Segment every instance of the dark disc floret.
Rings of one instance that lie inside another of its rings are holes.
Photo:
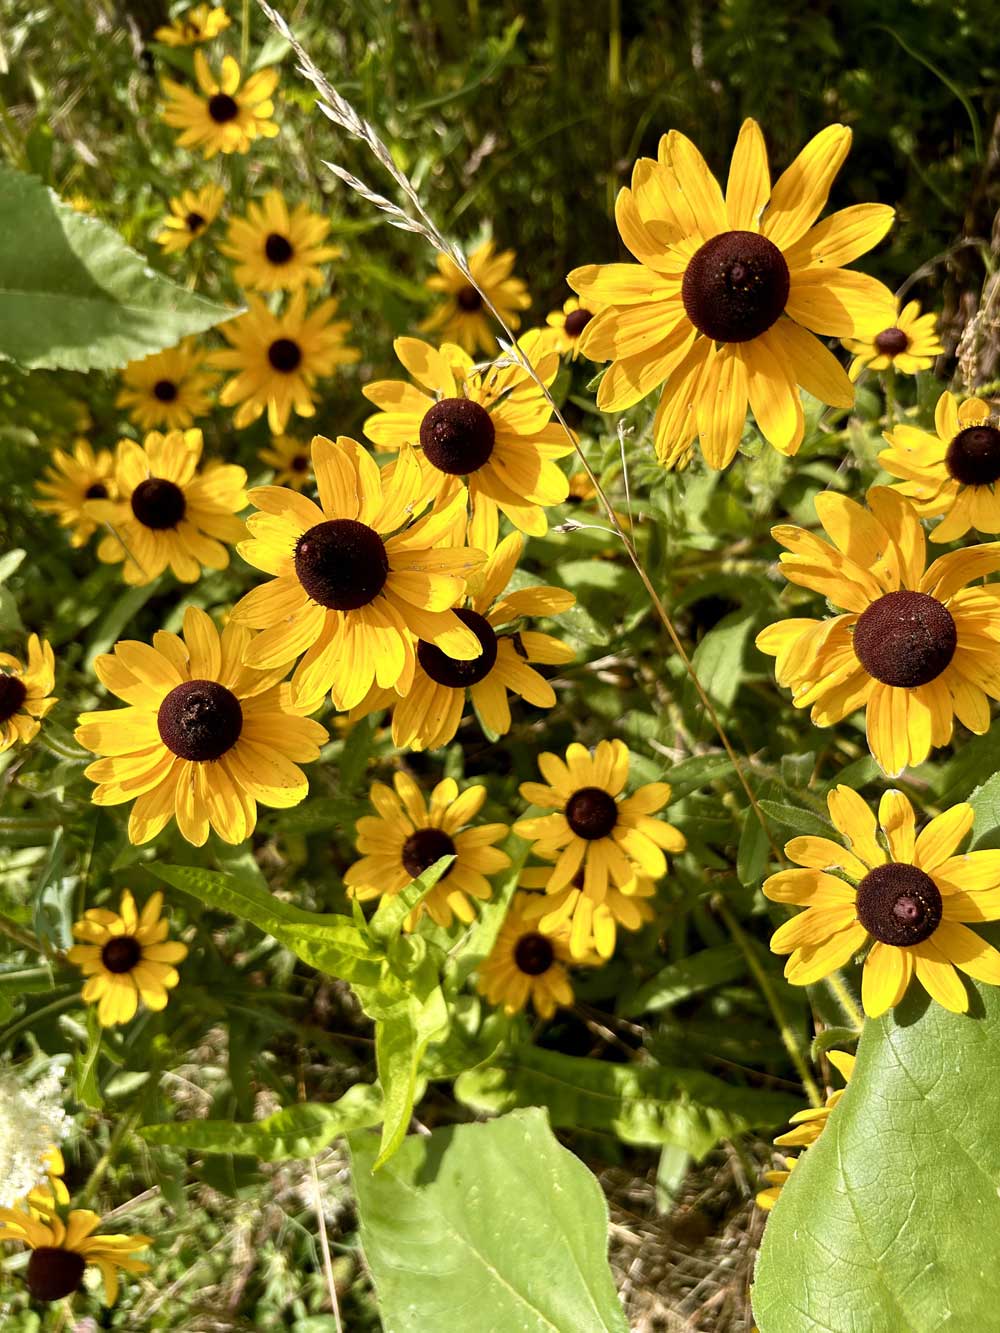
[[[453,839],[441,829],[430,827],[417,830],[406,839],[402,852],[402,863],[408,874],[415,879],[444,856],[455,854],[456,848]],[[447,878],[454,866],[453,861],[441,878]]]
[[[450,475],[468,475],[483,466],[491,457],[495,443],[495,429],[489,413],[478,403],[463,397],[442,399],[427,411],[421,422],[419,436],[425,455],[435,468]]]
[[[860,616],[854,630],[853,644],[855,655],[868,674],[881,682],[894,687],[914,688],[935,680],[952,661],[957,644],[957,633],[954,619],[944,604],[926,593],[901,590],[886,594],[870,605]]]
[[[460,309],[471,314],[481,309],[483,302],[479,291],[473,286],[468,284],[460,288],[456,295],[456,301]]]
[[[267,236],[264,247],[266,256],[270,263],[276,265],[282,265],[288,262],[292,257],[294,252],[291,244],[285,236],[279,233],[272,233]]]
[[[0,724],[5,723],[19,711],[27,695],[27,689],[21,677],[0,672]]]
[[[302,360],[302,352],[298,343],[288,338],[278,338],[271,343],[268,349],[268,360],[273,369],[281,373],[292,373],[298,368]]]
[[[302,586],[311,598],[320,605],[336,611],[354,610],[369,604],[383,589],[389,573],[388,557],[383,540],[370,526],[352,519],[334,519],[316,525],[306,531],[296,544],[294,558],[296,574]]]
[[[481,650],[478,657],[467,661],[451,658],[434,644],[421,640],[417,643],[417,654],[420,665],[434,682],[452,689],[463,689],[477,684],[488,676],[496,663],[498,652],[497,636],[487,620],[479,614],[470,610],[458,609],[455,613],[465,626],[474,633],[479,641]]]
[[[307,471],[310,465],[310,458],[305,454],[299,453],[292,457],[289,464],[290,470],[299,473]]]
[[[690,322],[702,333],[715,341],[724,343],[749,341],[768,331],[784,311],[790,288],[789,269],[783,254],[771,241],[759,234],[745,231],[730,231],[719,234],[703,244],[688,263],[682,282],[682,301]]]
[[[574,338],[578,337],[593,317],[592,312],[584,308],[580,307],[565,316],[564,329],[567,335]]]
[[[877,352],[885,356],[894,357],[904,353],[910,345],[910,340],[905,331],[897,327],[893,327],[882,331],[874,338],[874,346]]]
[[[228,94],[220,92],[213,95],[208,102],[208,111],[211,118],[218,124],[225,124],[237,118],[239,114],[239,106],[235,99]]]
[[[514,962],[519,971],[528,976],[538,976],[543,974],[551,967],[555,957],[555,951],[551,940],[538,931],[521,935],[514,948]]]
[[[109,971],[115,974],[130,973],[142,959],[142,949],[137,939],[131,935],[114,936],[102,946],[101,955],[102,964]]]
[[[165,378],[155,382],[152,392],[155,398],[162,403],[169,403],[176,400],[179,392],[177,384],[173,381]]]
[[[106,486],[100,482],[95,482],[90,485],[84,493],[84,498],[90,500],[107,498],[108,494]]]
[[[945,457],[945,464],[950,476],[963,485],[978,486],[992,485],[1000,479],[1000,429],[985,423],[964,428],[949,443]]]
[[[584,840],[595,840],[608,836],[615,827],[618,817],[618,804],[608,792],[598,787],[587,787],[578,790],[571,796],[565,807],[565,816],[573,832]]]
[[[48,1246],[40,1246],[31,1252],[27,1268],[26,1279],[29,1292],[34,1299],[41,1302],[50,1302],[60,1300],[79,1290],[85,1270],[85,1261],[82,1255],[72,1250]]]
[[[185,220],[185,225],[192,234],[196,233],[204,227],[206,221],[203,215],[195,211],[187,213]]]
[[[899,947],[916,945],[929,938],[942,921],[942,897],[933,879],[915,865],[890,863],[873,868],[858,885],[856,907],[858,920],[873,938],[885,944]]]
[[[215,681],[196,679],[178,685],[166,695],[159,707],[157,720],[160,739],[176,756],[194,762],[204,762],[218,759],[236,744],[242,731],[243,713],[239,701],[231,691]]]
[[[153,477],[142,481],[134,490],[131,497],[131,508],[136,519],[145,527],[158,531],[175,528],[185,516],[186,502],[182,489],[173,482],[166,479]]]

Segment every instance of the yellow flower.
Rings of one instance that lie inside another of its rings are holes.
[[[763,1173],[763,1177],[768,1183],[768,1188],[757,1193],[755,1200],[757,1206],[766,1211],[771,1210],[776,1204],[781,1191],[794,1170],[798,1158],[785,1156],[783,1159],[785,1163],[785,1169],[777,1170],[770,1170]]]
[[[514,627],[524,615],[553,615],[571,608],[576,598],[569,591],[542,585],[521,588],[501,597],[523,552],[524,538],[517,532],[507,536],[487,562],[483,575],[474,577],[468,607],[455,611],[461,621],[477,636],[480,654],[472,660],[455,660],[429,642],[417,641],[414,679],[403,700],[390,689],[375,688],[351,713],[352,721],[378,709],[395,705],[392,724],[393,743],[398,749],[432,750],[448,744],[456,733],[469,697],[483,727],[497,736],[508,733],[512,720],[506,692],[511,691],[537,707],[552,708],[557,700],[551,685],[528,663],[563,664],[572,660],[574,650],[548,634]],[[501,626],[510,626],[507,633],[498,633]]]
[[[540,1017],[550,1019],[558,1006],[571,1006],[574,998],[567,967],[570,957],[567,926],[550,932],[543,931],[530,913],[535,895],[517,893],[514,897],[491,953],[480,966],[477,988],[493,1005],[502,1004],[506,1013],[512,1015],[525,1008],[529,1000]]]
[[[30,1191],[23,1202],[34,1215],[38,1216],[51,1209],[54,1204],[65,1206],[70,1202],[70,1194],[63,1178],[66,1170],[63,1154],[57,1145],[53,1145],[43,1155],[41,1160],[47,1172],[47,1186],[40,1186]]]
[[[775,1146],[808,1148],[814,1144],[825,1128],[832,1111],[841,1099],[846,1088],[836,1090],[827,1097],[822,1107],[810,1107],[791,1116],[789,1123],[796,1127],[774,1139]],[[832,1050],[827,1052],[827,1058],[843,1077],[846,1085],[853,1073],[856,1058],[848,1053]]]
[[[592,950],[598,963],[608,959],[614,954],[618,925],[630,931],[636,931],[654,918],[654,911],[648,900],[655,895],[655,883],[647,876],[638,874],[632,883],[621,889],[609,882],[604,900],[592,908],[591,938],[579,945],[580,953]],[[569,929],[577,914],[577,906],[584,890],[584,872],[578,871],[568,886],[557,889],[554,893],[534,894],[528,908],[529,915],[538,922],[539,928],[547,932]],[[553,873],[551,866],[526,868],[521,874],[520,883],[523,888],[547,890]]]
[[[204,352],[189,338],[177,346],[128,364],[122,372],[123,386],[116,399],[116,405],[128,409],[130,416],[144,431],[162,427],[171,430],[183,430],[191,426],[195,419],[206,414],[211,406],[210,393],[219,377],[204,370]]]
[[[312,441],[312,462],[318,485],[319,504],[291,490],[272,486],[252,489],[249,499],[260,511],[247,521],[252,537],[238,548],[245,561],[275,578],[248,593],[231,612],[234,622],[260,629],[245,659],[250,666],[283,669],[305,652],[291,682],[302,711],[313,711],[328,690],[338,710],[351,709],[365,697],[373,683],[405,693],[413,681],[416,658],[414,640],[423,639],[463,661],[480,656],[480,641],[452,609],[465,595],[467,578],[485,559],[480,551],[445,544],[465,503],[464,495],[414,521],[425,503],[420,501],[420,469],[410,450],[404,450],[396,463],[382,470],[360,445],[343,436],[334,443],[318,435]]]
[[[972,828],[975,813],[968,804],[957,805],[931,820],[917,837],[913,809],[904,794],[891,789],[881,797],[879,822],[887,852],[879,840],[875,817],[858,793],[841,784],[827,795],[830,818],[847,843],[847,849],[824,837],[797,837],[787,844],[786,853],[801,869],[784,870],[765,881],[762,892],[771,900],[807,908],[780,927],[771,938],[772,951],[789,955],[784,974],[793,985],[811,985],[847,964],[871,940],[863,968],[862,999],[866,1014],[874,1019],[901,1001],[914,974],[933,999],[952,1012],[966,1012],[969,1000],[955,967],[983,982],[1000,985],[1000,953],[961,923],[1000,920],[1000,851],[988,850],[957,855],[957,848]]]
[[[73,937],[83,942],[72,947],[67,954],[69,961],[79,967],[87,978],[81,995],[85,1003],[98,1003],[98,1020],[105,1027],[128,1022],[136,1015],[139,999],[152,1011],[164,1010],[168,1001],[168,991],[179,984],[179,975],[174,965],[184,960],[189,950],[182,942],[168,940],[168,921],[161,917],[163,892],[154,892],[139,915],[132,892],[126,889],[121,896],[119,914],[107,909],[89,909],[73,927]]]
[[[944,351],[937,330],[937,316],[933,313],[921,315],[919,302],[912,301],[901,308],[894,324],[871,336],[844,340],[844,347],[855,355],[849,369],[849,378],[856,382],[863,370],[881,371],[890,368],[911,375],[930,367],[935,357]]]
[[[10,653],[0,653],[0,755],[10,749],[19,740],[26,744],[37,735],[40,729],[40,719],[44,718],[58,700],[50,695],[54,685],[54,653],[49,643],[32,634],[28,638],[28,656],[26,665]]]
[[[1000,497],[996,492],[996,483],[1000,478],[1000,429],[991,418],[991,405],[975,397],[959,405],[951,393],[945,391],[937,401],[935,416],[936,436],[903,423],[883,436],[891,447],[879,454],[879,464],[892,475],[904,480],[891,488],[909,498],[920,517],[946,516],[929,535],[933,543],[949,542],[963,537],[971,528],[990,533],[1000,532]]]
[[[360,352],[344,343],[344,332],[350,327],[347,321],[333,322],[338,302],[331,297],[307,312],[305,290],[299,290],[281,315],[273,315],[259,297],[248,296],[249,313],[222,325],[221,330],[231,347],[210,355],[209,364],[237,372],[220,393],[220,402],[227,406],[240,405],[233,418],[237,430],[252,424],[266,411],[271,432],[282,435],[292,411],[303,417],[315,416],[313,386],[317,378],[331,374],[336,366],[354,363],[360,358]]]
[[[595,909],[607,900],[609,883],[629,895],[640,873],[655,881],[664,875],[668,867],[662,850],[679,853],[687,846],[683,836],[675,827],[650,817],[670,800],[670,785],[657,782],[639,787],[630,798],[619,799],[628,778],[629,754],[625,742],[601,740],[592,756],[580,743],[570,744],[564,762],[552,753],[541,753],[537,763],[548,785],[532,782],[521,783],[520,794],[530,803],[559,811],[542,817],[523,819],[514,825],[514,831],[534,843],[533,851],[542,858],[556,861],[544,888],[549,895],[572,886],[578,871],[583,873],[583,882],[572,905],[570,949],[575,958],[583,957],[595,936]],[[607,946],[607,927],[604,923],[598,947],[603,954]]]
[[[1000,542],[942,555],[925,570],[925,539],[919,519],[906,500],[887,487],[872,487],[867,496],[869,509],[829,490],[816,496],[816,512],[833,545],[801,528],[781,524],[771,533],[790,553],[781,556],[780,569],[787,579],[824,596],[845,613],[821,620],[798,618],[774,623],[757,636],[757,648],[774,657],[777,683],[791,688],[795,707],[812,707],[811,720],[816,726],[829,726],[865,707],[869,748],[886,775],[894,776],[926,759],[931,748],[950,742],[954,717],[978,735],[990,728],[989,697],[1000,698],[1000,680],[995,667],[1000,637],[1000,586],[965,586],[1000,567]]]
[[[195,45],[212,39],[230,26],[230,20],[224,8],[203,3],[191,7],[169,25],[157,28],[153,34],[156,40],[170,47],[181,47]]]
[[[225,199],[225,193],[221,185],[209,184],[198,190],[186,190],[169,201],[170,214],[163,220],[163,227],[156,239],[166,254],[186,251],[193,241],[205,232],[217,216]]]
[[[544,506],[559,504],[567,497],[568,482],[555,460],[574,451],[562,428],[550,422],[551,406],[526,369],[517,364],[475,370],[470,357],[456,345],[446,344],[439,351],[418,339],[400,338],[393,343],[398,357],[419,387],[405,381],[383,381],[366,386],[362,392],[382,410],[365,421],[364,435],[381,449],[394,450],[407,445],[420,446],[426,493],[444,501],[455,493],[459,478],[466,478],[472,513],[469,538],[477,546],[492,552],[498,540],[500,511],[518,530],[543,537],[548,529]],[[558,370],[558,354],[543,349],[542,334],[534,330],[518,344],[545,385],[551,384]]]
[[[841,365],[814,334],[844,338],[874,334],[895,319],[895,300],[887,288],[867,275],[841,268],[874,246],[892,225],[893,209],[875,204],[852,205],[814,226],[851,143],[849,128],[830,125],[812,140],[771,188],[764,137],[755,121],[742,125],[730,168],[726,198],[695,145],[676,130],[660,138],[658,160],[640,159],[633,168],[632,185],[617,195],[616,218],[622,240],[639,262],[577,268],[567,279],[587,308],[606,307],[588,323],[579,343],[583,356],[612,361],[600,384],[596,403],[603,411],[622,411],[663,385],[654,423],[655,450],[662,464],[674,467],[698,436],[707,464],[719,470],[733,461],[744,427],[748,401],[762,435],[780,452],[794,455],[803,439],[804,421],[798,385],[831,406],[851,407],[855,391]]]
[[[119,440],[116,461],[117,501],[88,501],[87,512],[113,528],[98,544],[98,558],[105,563],[123,562],[123,577],[128,584],[138,586],[150,583],[169,566],[179,581],[195,582],[204,568],[223,569],[230,563],[227,545],[247,535],[244,523],[235,515],[247,505],[244,468],[213,461],[198,471],[202,450],[202,432],[196,430],[147,433],[143,447],[128,439]]]
[[[550,312],[546,318],[547,329],[543,331],[547,346],[553,348],[561,355],[569,354],[571,360],[576,360],[580,352],[580,339],[586,327],[599,311],[583,306],[577,297],[570,297],[565,301],[561,310]]]
[[[55,1211],[53,1200],[44,1217],[35,1216],[26,1206],[0,1209],[0,1241],[14,1241],[28,1246],[32,1252],[26,1270],[27,1288],[33,1299],[40,1302],[58,1301],[80,1290],[87,1265],[95,1265],[102,1272],[106,1304],[111,1305],[117,1300],[119,1286],[118,1270],[135,1274],[146,1271],[149,1265],[132,1257],[134,1251],[146,1248],[152,1239],[144,1235],[93,1235],[101,1221],[100,1215],[88,1210],[72,1210],[65,1224]]]
[[[73,548],[84,545],[98,525],[85,511],[86,502],[96,499],[114,498],[113,457],[109,450],[103,449],[95,452],[86,440],[78,439],[71,454],[55,448],[52,454],[52,464],[45,469],[44,480],[37,482],[36,491],[44,498],[34,501],[37,509],[57,516],[61,526],[70,529],[70,541]]]
[[[314,482],[309,445],[291,436],[281,435],[272,438],[270,446],[259,449],[257,457],[275,472],[273,481],[275,485],[288,486],[300,491]]]
[[[260,204],[250,202],[246,218],[234,218],[229,225],[226,242],[220,245],[220,251],[235,261],[234,277],[241,286],[262,292],[296,291],[309,285],[320,286],[323,281],[320,265],[341,255],[340,247],[323,244],[331,224],[323,217],[311,212],[306,204],[300,203],[290,212],[281,191],[271,190]]]
[[[272,120],[274,105],[271,99],[278,81],[278,72],[274,68],[264,69],[252,75],[241,88],[241,72],[237,61],[230,56],[222,57],[220,78],[216,80],[201,50],[194,53],[194,70],[202,96],[168,78],[162,79],[162,88],[169,98],[162,113],[165,123],[182,131],[178,139],[179,146],[187,148],[201,147],[204,157],[209,160],[218,153],[248,152],[255,137],[272,138],[279,133],[278,127]]]
[[[307,796],[308,782],[298,765],[316,760],[328,734],[323,727],[293,710],[288,684],[278,684],[285,670],[260,672],[242,665],[251,632],[230,622],[219,635],[210,617],[191,605],[184,614],[184,639],[162,631],[155,633],[152,648],[138,641],[120,641],[112,654],[97,656],[95,670],[103,685],[129,706],[123,709],[81,715],[76,740],[101,758],[86,769],[86,775],[97,784],[91,800],[102,807],[135,800],[128,827],[130,841],[138,845],[154,839],[174,816],[183,837],[198,847],[206,842],[210,825],[224,841],[235,845],[249,838],[256,824],[257,802],[277,808],[291,808]]]
[[[449,257],[439,254],[436,259],[438,272],[427,279],[425,285],[432,291],[446,294],[446,298],[419,327],[421,332],[431,332],[457,343],[468,353],[484,352],[491,355],[497,350],[497,341],[480,292],[484,292],[512,330],[517,330],[521,321],[518,312],[530,307],[531,299],[523,281],[511,275],[516,256],[513,249],[497,253],[493,240],[487,240],[468,256],[468,266],[476,285],[470,285],[460,270]]]
[[[411,776],[398,771],[394,777],[395,791],[378,781],[372,785],[370,796],[378,817],[364,816],[356,822],[358,850],[365,854],[343,876],[350,895],[362,901],[397,894],[444,855],[455,855],[454,862],[420,904],[406,917],[405,928],[412,931],[425,911],[438,926],[449,927],[455,917],[466,925],[476,918],[470,899],[487,900],[493,891],[486,876],[509,868],[511,858],[493,845],[509,833],[507,824],[495,823],[468,827],[482,808],[487,794],[485,786],[470,786],[460,793],[454,779],[445,779],[434,787],[428,803]]]

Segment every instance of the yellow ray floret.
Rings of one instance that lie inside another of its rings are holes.
[[[38,734],[42,720],[58,701],[52,694],[55,670],[54,653],[49,643],[32,634],[28,640],[28,654],[26,663],[10,653],[0,653],[0,754],[6,752],[17,742],[27,743]]]

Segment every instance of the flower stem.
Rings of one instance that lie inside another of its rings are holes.
[[[854,1001],[846,985],[836,972],[825,979],[848,1020],[849,1024],[860,1034],[864,1024],[864,1018]]]

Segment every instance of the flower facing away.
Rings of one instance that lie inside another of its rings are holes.
[[[314,483],[309,444],[290,436],[273,436],[270,445],[258,450],[258,458],[274,471],[273,484],[280,486],[288,486],[299,491]]]
[[[86,775],[97,784],[91,800],[106,807],[135,800],[127,829],[132,844],[148,843],[175,817],[182,836],[197,847],[206,843],[210,825],[225,842],[238,845],[251,835],[256,824],[257,802],[282,809],[296,805],[308,794],[308,781],[298,765],[316,760],[327,737],[326,729],[292,709],[289,685],[279,683],[286,668],[263,673],[242,665],[251,633],[230,621],[219,635],[207,613],[189,606],[184,615],[184,637],[157,631],[152,647],[136,641],[120,641],[112,654],[97,656],[95,670],[103,685],[129,705],[124,709],[83,714],[75,737],[81,745],[102,757],[86,769]]]
[[[864,370],[882,371],[892,368],[910,376],[931,367],[935,358],[944,351],[937,330],[937,316],[933,313],[921,314],[919,302],[911,301],[901,308],[893,325],[865,338],[844,340],[844,347],[855,355],[848,372],[851,380],[856,381]]]
[[[536,895],[518,892],[514,897],[491,953],[480,966],[477,988],[491,1004],[503,1006],[506,1013],[512,1015],[524,1009],[530,1000],[536,1013],[543,1019],[552,1018],[558,1006],[571,1006],[574,998],[567,967],[570,960],[568,930],[565,925],[553,931],[542,931],[528,909]]]
[[[539,755],[538,764],[547,785],[530,781],[520,785],[520,795],[533,804],[552,809],[557,813],[519,820],[513,830],[534,843],[533,851],[541,858],[555,862],[545,886],[548,895],[573,887],[574,878],[582,871],[583,879],[572,906],[570,948],[575,959],[584,956],[594,938],[595,909],[607,900],[609,884],[629,894],[640,874],[655,881],[665,874],[668,867],[663,852],[681,853],[686,845],[683,835],[673,826],[651,817],[670,800],[670,786],[660,782],[640,786],[631,797],[619,799],[628,778],[629,752],[623,741],[600,741],[593,755],[577,742],[568,747],[565,762],[551,752]]]
[[[1000,427],[987,402],[975,397],[959,405],[953,395],[946,391],[938,400],[935,413],[936,435],[902,423],[884,435],[890,447],[880,453],[878,461],[888,473],[903,480],[892,488],[908,498],[921,518],[944,517],[932,531],[929,539],[936,544],[960,539],[972,528],[988,533],[1000,533],[1000,498],[995,487],[1000,478]]]
[[[601,963],[614,955],[618,926],[630,931],[636,931],[654,919],[655,914],[649,899],[655,896],[655,886],[650,877],[640,874],[622,890],[609,882],[605,899],[592,908],[591,940],[585,942],[582,937],[575,941],[576,957],[581,957],[585,950],[591,950]],[[583,892],[584,872],[579,870],[569,884],[551,894],[547,892],[532,894],[525,908],[528,914],[546,933],[568,928],[577,921],[577,905]],[[520,883],[523,888],[547,890],[552,874],[552,866],[527,867],[521,874]],[[586,906],[579,915],[581,929],[587,913]]]
[[[168,46],[177,47],[196,45],[212,39],[230,26],[230,20],[224,7],[201,3],[190,8],[170,24],[156,29],[154,35],[156,40]]]
[[[225,197],[223,188],[213,183],[196,190],[186,190],[169,201],[170,214],[163,220],[163,228],[156,237],[165,254],[183,252],[199,237],[205,232],[218,215]]]
[[[319,504],[293,490],[271,486],[252,489],[249,500],[260,510],[247,521],[252,537],[238,548],[245,561],[275,578],[248,593],[232,611],[233,622],[259,629],[245,659],[250,666],[285,669],[304,652],[291,682],[302,711],[313,711],[328,690],[338,711],[355,707],[375,684],[404,694],[412,685],[416,662],[415,640],[424,640],[461,661],[477,659],[482,651],[479,639],[453,609],[465,595],[467,578],[484,562],[483,552],[447,544],[465,505],[464,493],[413,522],[420,509],[421,472],[411,450],[404,451],[395,464],[381,470],[365,449],[345,436],[333,442],[316,435],[310,452],[319,492]]]
[[[951,1012],[962,1013],[968,1009],[968,996],[955,967],[980,981],[1000,985],[1000,954],[963,923],[1000,920],[1000,851],[986,850],[958,855],[957,849],[972,827],[975,814],[968,804],[957,805],[931,820],[917,837],[913,809],[902,792],[887,790],[879,805],[880,842],[875,817],[859,794],[841,784],[828,795],[829,815],[848,848],[823,837],[799,836],[786,845],[786,855],[800,867],[772,875],[762,886],[768,899],[807,908],[780,927],[770,939],[773,952],[789,955],[784,974],[793,985],[811,985],[843,967],[870,942],[862,973],[862,1001],[867,1016],[876,1018],[901,1001],[914,975],[931,997]]]
[[[79,941],[67,953],[68,960],[79,967],[87,977],[81,996],[86,1003],[98,1003],[98,1021],[106,1027],[129,1022],[135,1016],[140,998],[148,1009],[158,1011],[166,1008],[169,990],[179,983],[179,975],[174,965],[184,960],[189,950],[182,942],[168,940],[168,921],[162,917],[163,893],[154,892],[139,915],[131,890],[125,890],[121,896],[119,913],[99,908],[89,909],[73,927],[73,935]]]
[[[561,310],[550,312],[546,318],[547,328],[542,332],[547,346],[553,348],[561,355],[569,355],[571,360],[576,360],[580,352],[579,342],[584,330],[598,311],[582,305],[578,298],[570,297],[565,301]]]
[[[134,422],[146,431],[162,427],[170,430],[185,429],[211,409],[210,394],[219,377],[203,369],[204,354],[192,340],[186,340],[178,346],[131,363],[122,372],[123,385],[116,399],[116,405],[127,409]]]
[[[448,744],[456,734],[469,697],[484,729],[498,737],[509,732],[511,723],[508,689],[536,707],[552,708],[557,698],[549,682],[529,664],[561,665],[573,660],[573,649],[552,636],[517,626],[521,618],[530,615],[550,616],[569,609],[577,600],[570,591],[546,586],[524,587],[502,596],[523,552],[524,538],[517,532],[508,535],[489,559],[482,575],[469,580],[473,591],[467,606],[455,611],[461,621],[475,634],[481,648],[477,659],[456,661],[432,643],[421,640],[417,643],[413,683],[402,700],[391,690],[375,687],[351,715],[353,721],[377,709],[395,705],[392,720],[393,744],[401,749],[432,750]]]
[[[497,342],[490,315],[480,293],[484,292],[511,330],[518,329],[521,321],[519,313],[530,306],[531,300],[524,282],[511,274],[516,257],[514,250],[496,252],[494,242],[488,239],[468,256],[468,267],[476,283],[471,285],[452,259],[442,253],[437,256],[437,272],[427,279],[425,284],[431,291],[444,294],[444,299],[419,326],[421,332],[429,332],[457,344],[470,354],[481,351],[490,356],[497,351]]]
[[[201,430],[147,433],[143,447],[126,438],[119,442],[116,459],[116,500],[88,502],[87,513],[113,528],[98,544],[98,558],[106,563],[124,562],[123,577],[129,585],[147,585],[169,567],[181,582],[197,581],[203,568],[226,569],[230,556],[226,545],[246,536],[245,526],[235,515],[247,505],[244,468],[213,461],[198,472],[202,449]]]
[[[339,247],[324,244],[330,224],[323,216],[311,212],[306,204],[300,203],[290,211],[281,192],[272,189],[260,203],[249,203],[246,217],[233,219],[229,225],[226,242],[220,245],[220,250],[234,261],[234,277],[241,286],[260,292],[295,291],[308,286],[320,286],[324,280],[320,265],[342,255]]]
[[[790,1122],[795,1128],[776,1138],[774,1142],[777,1147],[798,1147],[805,1149],[813,1145],[820,1136],[826,1125],[832,1111],[842,1097],[845,1089],[841,1088],[830,1094],[822,1107],[810,1107],[792,1116]],[[764,1210],[770,1210],[776,1203],[781,1190],[794,1169],[797,1158],[785,1157],[786,1169],[764,1172],[769,1187],[756,1195],[756,1204]],[[854,1071],[855,1057],[845,1052],[830,1050],[826,1057],[847,1083]]]
[[[487,877],[511,866],[508,855],[493,845],[510,832],[506,823],[470,825],[485,803],[486,787],[473,785],[461,792],[450,777],[437,784],[427,802],[413,778],[399,771],[394,776],[395,791],[383,783],[373,783],[370,795],[378,816],[365,816],[357,821],[357,846],[364,856],[347,870],[344,880],[350,894],[361,901],[396,894],[445,855],[455,855],[455,860],[406,920],[405,929],[412,930],[425,911],[438,926],[449,927],[455,917],[466,925],[476,918],[471,899],[487,900],[493,892]]]
[[[63,1106],[64,1095],[59,1067],[51,1066],[42,1076],[32,1081],[25,1080],[21,1074],[9,1070],[0,1075],[0,1206],[9,1207],[43,1188],[57,1194],[61,1202],[69,1201],[65,1186],[59,1179],[65,1168],[56,1143],[66,1137],[72,1123]]]
[[[466,478],[471,509],[470,542],[490,552],[498,541],[500,511],[521,531],[544,537],[548,524],[543,508],[566,500],[569,483],[555,460],[573,452],[573,444],[561,427],[552,423],[549,400],[521,364],[475,369],[470,357],[457,346],[446,343],[439,351],[418,339],[400,338],[394,343],[395,352],[416,383],[384,381],[366,386],[362,392],[382,410],[365,421],[364,433],[379,449],[394,450],[407,445],[419,446],[427,493],[443,501],[452,497],[460,478]],[[518,344],[544,385],[550,385],[558,372],[559,355],[545,348],[541,331],[531,331]]]
[[[109,449],[93,450],[86,440],[80,439],[75,442],[72,454],[59,449],[53,449],[51,464],[45,470],[44,479],[38,482],[36,488],[40,498],[35,501],[36,508],[56,516],[61,526],[70,530],[70,541],[73,548],[84,545],[98,525],[85,511],[86,502],[96,499],[114,498],[113,457]]]
[[[152,1240],[146,1235],[93,1234],[102,1223],[98,1214],[88,1210],[72,1210],[64,1223],[50,1198],[50,1206],[41,1213],[29,1210],[26,1204],[13,1208],[0,1208],[0,1241],[12,1241],[28,1246],[31,1254],[26,1271],[27,1288],[33,1299],[40,1302],[57,1301],[73,1294],[81,1288],[86,1267],[94,1264],[102,1273],[106,1305],[115,1304],[119,1289],[119,1270],[135,1274],[146,1271],[149,1265],[133,1257],[134,1252],[146,1248]]]
[[[985,544],[940,556],[925,570],[925,540],[920,521],[910,503],[887,487],[870,488],[867,508],[829,490],[816,497],[816,512],[833,545],[802,528],[780,525],[771,533],[790,553],[781,555],[780,570],[788,580],[823,595],[844,613],[824,619],[795,618],[774,623],[757,635],[757,648],[774,657],[777,683],[791,688],[795,707],[811,707],[811,721],[818,726],[831,726],[864,707],[870,751],[887,776],[924,761],[931,748],[950,743],[954,716],[977,735],[987,731],[990,721],[988,697],[1000,698],[997,656],[1000,639],[1000,585],[966,587],[967,583],[1000,569],[1000,543]]]
[[[0,653],[0,754],[7,752],[18,740],[26,744],[38,734],[41,722],[58,700],[50,694],[54,686],[54,655],[50,644],[32,633],[28,640],[28,654],[26,664],[10,653]]]
[[[620,237],[638,262],[578,267],[567,279],[587,308],[600,308],[580,337],[580,352],[591,359],[612,361],[600,383],[597,404],[604,411],[622,411],[663,385],[653,428],[657,457],[669,468],[681,461],[697,436],[708,465],[719,470],[733,461],[744,427],[748,401],[761,434],[781,453],[794,454],[802,441],[805,423],[797,385],[831,406],[851,407],[855,393],[844,369],[816,335],[843,338],[873,335],[893,323],[897,309],[891,292],[871,276],[842,268],[881,241],[892,223],[893,209],[877,204],[852,205],[815,224],[852,141],[849,128],[831,124],[812,139],[772,187],[763,136],[754,120],[742,125],[730,168],[726,198],[694,144],[675,130],[661,137],[657,160],[640,158],[615,204]]]
[[[163,79],[162,86],[168,99],[162,113],[165,123],[181,131],[178,140],[179,147],[190,148],[200,147],[206,160],[220,153],[247,152],[256,137],[274,138],[280,130],[273,120],[274,105],[271,99],[278,81],[278,72],[274,67],[258,71],[241,86],[241,73],[238,63],[230,55],[222,58],[220,78],[216,80],[203,53],[199,49],[194,56],[194,68],[201,95],[170,79]]]
[[[266,410],[270,431],[282,435],[293,410],[303,418],[315,415],[313,387],[318,378],[332,374],[337,366],[355,363],[361,354],[343,341],[349,322],[332,320],[338,303],[331,297],[307,312],[305,290],[300,288],[281,315],[272,314],[259,297],[248,297],[248,313],[220,327],[231,347],[211,354],[210,364],[236,372],[220,392],[222,405],[237,406],[233,424],[240,430],[256,421]]]

